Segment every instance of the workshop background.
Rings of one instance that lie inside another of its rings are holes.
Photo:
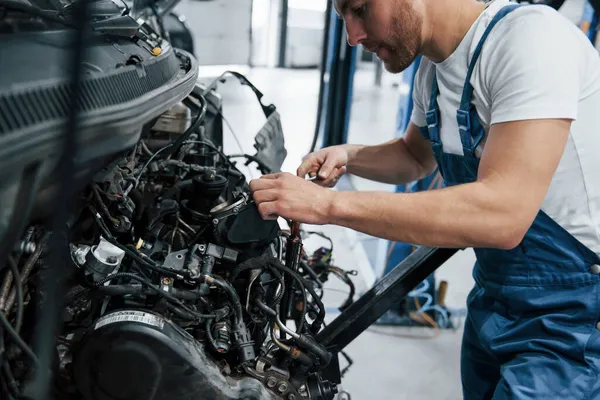
[[[378,61],[360,49],[346,46],[343,25],[328,8],[327,0],[188,0],[178,5],[174,11],[190,30],[194,54],[200,62],[201,80],[210,83],[225,70],[241,71],[265,96],[264,103],[275,103],[281,115],[288,155],[282,169],[292,174],[313,145],[317,149],[327,145],[342,143],[376,144],[401,136],[410,112],[410,92],[415,65],[404,73],[395,75],[387,73]],[[473,284],[471,273],[475,259],[472,250],[463,250],[453,257],[420,286],[414,295],[370,328],[345,350],[353,363],[343,377],[342,388],[351,394],[353,400],[393,398],[454,400],[462,398],[460,378],[460,350],[466,297]],[[310,227],[332,238],[335,249],[334,264],[346,270],[355,270],[356,299],[413,250],[412,246],[378,239],[340,227]],[[265,121],[254,94],[234,78],[225,78],[218,87],[223,99],[225,124],[224,153],[252,153],[255,135]],[[346,177],[335,190],[416,191],[439,187],[441,181],[434,175],[426,180],[402,187],[380,184],[351,176]],[[586,0],[567,0],[558,11],[587,32],[591,40],[596,42],[595,21]],[[329,321],[335,318],[348,293],[348,287],[339,281],[332,280],[327,283],[325,300]],[[319,236],[312,236],[305,241],[306,250],[313,250],[326,243]],[[249,179],[260,175],[251,165],[244,170]],[[432,318],[420,318],[424,310]],[[341,358],[342,367],[348,365],[347,359]],[[439,296],[440,284],[445,295]]]

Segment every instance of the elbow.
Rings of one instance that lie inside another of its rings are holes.
[[[498,219],[499,223],[487,225],[485,232],[479,232],[478,238],[474,238],[478,243],[478,247],[499,249],[500,250],[511,250],[519,246],[523,240],[531,224],[523,223],[522,220],[515,220],[514,215],[512,216],[506,216]]]
[[[502,250],[511,250],[519,246],[523,240],[525,236],[525,232],[518,230],[512,229],[508,234],[500,235],[495,241],[495,248]]]

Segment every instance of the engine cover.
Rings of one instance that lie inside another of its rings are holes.
[[[82,339],[73,355],[74,377],[77,387],[86,400],[216,400],[227,399],[272,400],[276,398],[258,381],[252,378],[236,379],[224,376],[216,365],[204,352],[200,344],[186,332],[160,315],[152,312],[137,310],[120,310],[108,314],[96,321]]]

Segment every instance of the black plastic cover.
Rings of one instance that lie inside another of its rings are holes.
[[[225,377],[214,363],[204,352],[201,344],[179,327],[155,313],[141,310],[123,310],[110,313],[98,320],[89,330],[74,353],[74,376],[78,390],[86,400],[225,400],[236,399],[259,400],[274,400],[275,398],[260,382],[253,378],[236,378]]]

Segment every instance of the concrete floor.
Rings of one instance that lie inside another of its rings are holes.
[[[345,350],[355,363],[343,379],[342,387],[351,394],[353,400],[384,399],[432,399],[453,400],[462,398],[459,365],[462,321],[455,318],[456,330],[446,330],[435,336],[435,330],[428,328],[372,327],[365,332]],[[249,69],[245,67],[236,69],[245,74],[264,94],[266,103],[274,103],[281,114],[288,156],[282,169],[293,173],[310,148],[315,124],[318,88],[318,71],[312,70]],[[400,76],[385,74],[382,87],[375,87],[373,70],[363,68],[357,71],[349,136],[349,142],[367,144],[379,143],[394,138],[397,104],[401,92],[407,89],[399,86]],[[249,87],[242,86],[234,79],[229,79],[218,87],[225,103],[224,114],[231,128],[225,131],[225,149],[226,153],[239,152],[254,154],[253,138],[265,119]],[[371,262],[374,254],[367,254],[377,247],[367,245],[376,239],[338,226],[308,227],[321,231],[333,238],[335,249],[335,264],[343,269],[360,271],[354,280],[359,295],[369,288],[374,277]],[[460,252],[439,269],[436,275],[437,281],[445,280],[450,284],[446,302],[449,308],[457,310],[464,309],[466,296],[473,282],[471,275],[474,257],[471,250]],[[334,278],[326,286],[325,302],[331,321],[338,313],[337,308],[345,298],[346,288]],[[351,183],[356,190],[390,190],[390,187],[352,177]],[[220,68],[202,67],[203,81],[209,81],[222,72]],[[305,246],[309,252],[322,244],[318,236],[305,241]],[[249,177],[259,177],[257,170],[245,169]],[[342,358],[342,368],[346,365]],[[236,140],[230,131],[235,132]]]

